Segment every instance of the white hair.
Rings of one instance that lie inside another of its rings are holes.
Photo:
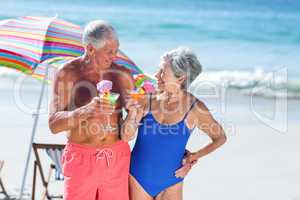
[[[162,57],[163,59],[167,59],[170,63],[171,68],[176,78],[177,77],[178,78],[182,76],[186,76],[186,80],[183,82],[182,87],[186,91],[190,85],[202,71],[202,66],[199,61],[196,55],[190,48],[184,47],[180,47],[178,48],[165,53]]]
[[[94,48],[98,49],[103,47],[104,46],[106,41],[111,39],[118,40],[118,37],[116,32],[112,26],[109,23],[102,20],[96,20],[88,23],[85,27],[83,32],[82,41],[83,45],[86,46],[89,44],[91,44]]]

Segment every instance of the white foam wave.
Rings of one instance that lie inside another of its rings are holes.
[[[259,96],[271,98],[277,97],[280,98],[295,98],[300,99],[300,80],[289,80],[286,69],[282,69],[275,71],[269,72],[265,72],[263,69],[259,68],[252,71],[212,71],[201,74],[193,83],[190,89],[198,93],[205,91],[208,93],[217,88],[227,88],[239,90],[242,94]]]

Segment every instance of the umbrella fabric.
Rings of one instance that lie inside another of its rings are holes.
[[[78,26],[56,18],[28,16],[19,18],[0,21],[0,65],[3,66],[16,69],[27,74],[32,75],[37,66],[45,60],[59,56],[70,57],[76,57],[81,55],[83,51],[83,48],[80,41],[81,39],[81,28]]]
[[[81,27],[76,25],[56,18],[29,16],[14,19],[4,20],[0,21],[0,66],[9,67],[30,75],[35,78],[39,79],[43,79],[46,71],[46,67],[50,67],[57,68],[75,57],[81,56],[84,52],[84,49],[81,43],[82,31]],[[123,52],[119,51],[117,55],[114,59],[114,63],[130,70],[133,75],[144,74],[142,70],[128,57]]]
[[[122,66],[130,70],[131,70],[131,71],[133,75],[144,74],[144,73],[134,62],[130,60],[130,58],[125,55],[120,49],[117,55],[114,60],[114,63],[118,65]]]

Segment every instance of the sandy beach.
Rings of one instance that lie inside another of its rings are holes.
[[[299,188],[300,184],[300,163],[298,156],[300,149],[299,143],[300,137],[298,133],[300,127],[296,120],[300,109],[300,102],[296,100],[289,100],[288,115],[287,121],[288,129],[281,132],[270,127],[255,116],[249,105],[249,96],[242,95],[235,91],[228,92],[225,112],[221,112],[219,101],[215,99],[202,99],[215,114],[216,119],[224,126],[228,139],[227,143],[220,149],[208,156],[201,159],[185,180],[185,188],[184,195],[185,199],[192,200],[204,199],[208,200],[229,199],[262,200],[260,199],[289,200],[296,200],[300,198]],[[31,132],[32,117],[15,106],[14,95],[12,91],[13,82],[9,82],[5,90],[1,88],[1,96],[6,98],[1,98],[1,104],[7,106],[0,106],[0,112],[4,114],[1,118],[1,124],[0,131],[3,136],[0,142],[1,149],[0,158],[6,161],[2,176],[10,194],[17,195],[21,184],[21,179],[24,168],[26,154]],[[41,117],[35,142],[48,143],[65,143],[65,134],[51,135],[47,126],[47,114],[43,113]],[[202,132],[195,131],[190,138],[187,148],[193,151],[210,141]],[[24,93],[23,98],[26,105],[34,107],[33,99],[37,96],[36,90],[28,86],[23,89]],[[256,103],[264,109],[264,114],[268,113],[267,105],[274,104],[275,100],[257,97]],[[62,193],[62,182],[52,182],[51,192]],[[31,188],[33,167],[31,163],[26,186],[27,190]],[[43,161],[48,168],[49,160],[44,152]],[[43,108],[48,108],[44,100]],[[41,192],[41,182],[39,182],[39,191]],[[135,143],[131,141],[131,146]]]

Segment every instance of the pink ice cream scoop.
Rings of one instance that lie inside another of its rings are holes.
[[[104,80],[100,81],[97,85],[97,89],[99,92],[101,94],[110,92],[112,89],[112,82],[108,80]]]
[[[154,86],[152,82],[148,80],[145,80],[143,86],[143,87],[147,94],[148,93],[153,93],[155,90]]]

